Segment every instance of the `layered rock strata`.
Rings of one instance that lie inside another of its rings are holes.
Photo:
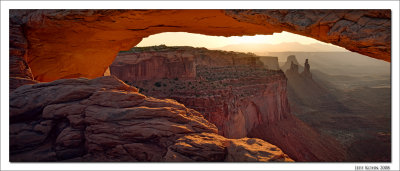
[[[141,55],[146,56],[150,54],[157,58],[161,56],[174,58],[175,53],[177,57],[182,53],[193,56],[193,64],[189,64],[195,67],[195,78],[179,77],[176,72],[173,79],[166,78],[143,80],[123,80],[129,84],[135,85],[144,94],[160,98],[172,98],[183,104],[200,112],[207,120],[216,125],[219,130],[218,134],[231,138],[254,137],[274,142],[278,146],[283,145],[282,150],[289,154],[295,161],[342,161],[344,157],[344,152],[339,143],[328,137],[324,137],[290,114],[290,109],[287,98],[287,80],[282,70],[267,70],[258,57],[249,54],[218,51],[207,51],[203,49],[191,48],[180,48],[176,47],[170,48],[151,47],[147,48],[134,48],[129,60],[139,61]],[[122,78],[126,75],[133,75],[136,73],[129,73],[131,64],[123,65],[126,54],[119,56],[111,67],[111,74]],[[143,60],[146,66],[152,67],[148,60]],[[118,67],[117,71],[127,71],[113,73],[113,67]],[[188,63],[181,63],[182,67]],[[145,65],[139,63],[135,65]]]
[[[218,130],[215,126],[203,118],[198,112],[170,99],[161,100],[140,94],[136,88],[132,87],[111,76],[91,80],[82,78],[76,79],[63,79],[48,83],[40,83],[32,85],[25,85],[18,88],[10,95],[10,162],[54,161],[293,161],[277,147],[262,140],[253,138],[233,139],[228,139],[216,134]]]
[[[10,59],[9,64],[10,68],[9,69],[9,77],[10,75],[9,82],[10,82],[9,87],[10,92],[11,92],[20,86],[27,84],[34,84],[38,82],[33,80],[33,76],[30,68],[27,62],[28,56],[28,42],[26,38],[23,26],[23,22],[21,18],[15,17],[11,17],[9,24],[9,35],[10,40],[9,59]]]
[[[101,76],[112,62],[119,51],[129,49],[139,43],[144,37],[163,32],[186,32],[203,34],[215,36],[234,36],[264,34],[270,34],[285,31],[311,37],[326,42],[338,45],[352,51],[360,53],[375,58],[390,61],[391,47],[391,10],[10,10],[10,20],[17,21],[18,28],[10,26],[10,36],[22,35],[30,46],[20,47],[24,50],[18,52],[29,52],[23,62],[16,56],[10,55],[11,69],[16,63],[20,67],[24,74],[27,69],[22,63],[27,63],[32,72],[34,79],[40,81],[51,81],[63,78],[75,78],[80,77],[95,78]],[[11,44],[15,39],[10,39]]]
[[[114,61],[110,68],[110,74],[112,71],[113,75],[118,75],[118,78],[122,80],[136,81],[149,80],[160,79],[164,78],[171,79],[175,78],[186,79],[192,79],[196,77],[194,62],[194,57],[192,54],[184,53],[161,53],[150,52],[146,53],[122,53],[118,55],[118,59]]]
[[[119,54],[114,62],[111,66],[111,74],[130,84],[137,86],[143,93],[160,98],[172,98],[202,113],[206,119],[215,124],[219,129],[219,134],[231,138],[238,138],[245,137],[251,129],[263,123],[273,122],[282,119],[290,112],[286,99],[286,81],[283,72],[279,71],[266,69],[258,57],[251,54],[221,51],[212,51],[202,48],[180,47],[151,47],[149,48],[134,48],[132,52],[123,53]],[[173,68],[170,62],[158,63],[155,59],[162,61],[174,61]],[[190,66],[189,75],[185,71],[188,66]],[[182,60],[182,56],[186,56],[187,60]],[[163,74],[162,76],[155,77],[153,76]],[[144,66],[137,70],[138,66]],[[155,49],[159,51],[151,51]]]

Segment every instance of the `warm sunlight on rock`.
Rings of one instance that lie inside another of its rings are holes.
[[[178,10],[11,10],[9,12],[10,53],[9,60],[9,110],[3,116],[9,119],[9,162],[212,162],[392,162],[393,150],[391,78],[391,10]]]

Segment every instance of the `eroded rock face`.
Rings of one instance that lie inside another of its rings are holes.
[[[391,44],[391,10],[227,10],[226,14],[241,22],[246,22],[265,26],[266,28],[279,29],[301,35],[314,38],[321,41],[334,44],[345,48],[351,51],[386,61],[390,61],[391,52],[390,48]]]
[[[330,162],[334,161],[338,162],[342,162],[345,160],[346,152],[341,144],[333,138],[328,136],[322,135],[306,124],[293,115],[289,115],[286,119],[273,123],[260,125],[249,133],[247,137],[256,137],[274,143],[282,149],[286,153],[290,156],[296,161],[307,162],[322,162],[320,161]]]
[[[185,105],[198,111],[209,121],[217,126],[219,135],[230,138],[241,138],[249,136],[273,142],[285,152],[290,154],[297,161],[343,161],[345,154],[341,145],[332,138],[322,136],[291,114],[287,98],[287,81],[283,71],[267,70],[258,57],[247,54],[218,51],[211,51],[195,48],[186,48],[185,53],[193,54],[194,59],[194,65],[196,69],[195,78],[189,79],[185,78],[163,79],[134,81],[126,80],[129,84],[137,86],[142,93],[159,98],[172,98]],[[160,52],[155,51],[158,47],[146,48],[134,48],[136,53],[148,54],[150,50],[155,58],[167,53],[171,55],[183,53],[173,48],[165,48]],[[208,157],[218,158],[218,146],[213,145],[210,149],[206,149]],[[181,146],[189,147],[180,153],[196,153],[189,143],[182,142]],[[118,67],[122,66],[127,67],[120,70],[130,71],[130,65],[122,65],[124,56],[118,56],[116,61],[121,62]],[[191,162],[194,158],[187,158],[174,151],[175,156]],[[136,52],[141,49],[147,51]],[[123,73],[129,75],[132,73]]]
[[[116,59],[110,67],[110,71],[113,75],[117,75],[119,79],[124,80],[135,81],[150,80],[166,78],[171,79],[175,78],[186,79],[192,79],[196,77],[194,62],[194,58],[192,54],[186,53],[175,53],[177,52],[169,53],[161,53],[149,52],[147,53],[120,53]]]
[[[159,47],[139,48],[133,48],[131,52],[126,52],[118,55],[114,63],[110,66],[112,74],[124,81],[140,88],[142,92],[148,95],[159,98],[172,98],[203,114],[206,119],[216,125],[219,130],[219,134],[231,138],[241,138],[246,136],[249,131],[260,124],[278,121],[283,118],[290,112],[286,97],[286,79],[281,71],[266,69],[269,61],[261,62],[260,58],[251,54],[232,52],[208,50],[204,48],[178,47]],[[157,62],[161,57],[166,60],[175,62],[176,68],[171,66],[171,62]],[[190,77],[183,70],[190,65]],[[161,70],[166,69],[166,72],[158,72],[157,67]],[[182,60],[182,55],[187,56],[188,59]],[[137,70],[137,66],[143,66],[142,69]],[[274,66],[275,62],[271,62],[270,66]]]
[[[27,63],[31,70],[35,80],[42,81],[51,81],[63,78],[73,78],[82,77],[93,78],[101,76],[112,62],[119,51],[129,49],[139,43],[143,37],[162,32],[187,32],[218,36],[231,36],[265,34],[286,31],[314,38],[341,46],[353,51],[379,59],[390,61],[390,55],[391,21],[390,10],[10,10],[10,19],[16,20],[21,27],[10,27],[11,32],[10,36],[23,35],[30,46],[23,48],[28,54],[24,63],[15,56],[10,56],[11,65],[16,64],[21,67],[22,73],[29,73],[23,64]],[[15,40],[10,38],[11,43]]]
[[[40,83],[32,85],[25,85],[18,88],[10,95],[10,161],[14,162],[21,161],[29,162],[36,161],[188,161],[181,158],[174,158],[176,152],[196,161],[293,161],[275,146],[258,139],[248,139],[232,140],[216,135],[218,130],[215,126],[203,118],[198,112],[170,99],[160,100],[140,94],[136,89],[111,76],[91,80],[82,78],[76,79],[63,79],[48,83]],[[194,148],[206,149],[195,153],[181,153],[189,148],[179,145],[183,142],[188,142]],[[209,152],[214,150],[218,146],[217,158],[208,158]],[[241,150],[230,150],[237,148]]]
[[[133,48],[129,51],[119,53],[114,61],[110,66],[110,72],[122,80],[127,82],[148,80],[171,79],[192,80],[197,78],[196,72],[197,66],[219,67],[224,66],[245,65],[261,67],[270,68],[273,70],[279,70],[278,62],[276,57],[260,57],[250,54],[213,50],[209,50],[205,48],[197,48],[181,46],[171,47],[160,45],[161,46],[147,47],[143,47]]]
[[[304,69],[302,73],[301,74],[302,77],[310,79],[312,78],[312,75],[310,70],[310,66],[308,62],[308,59],[306,59],[304,65]]]
[[[18,17],[10,17],[9,28],[10,38],[9,67],[10,65],[9,74],[10,78],[9,79],[10,83],[9,88],[10,92],[19,87],[26,84],[34,84],[38,82],[33,80],[33,76],[30,68],[27,62],[28,52],[28,42],[26,39],[23,29],[23,21]]]
[[[287,74],[294,74],[298,75],[299,73],[299,68],[298,64],[296,64],[292,61],[290,64],[290,68],[287,70],[286,71]]]
[[[261,161],[270,162],[286,162],[293,161],[277,147],[257,138],[228,139],[219,135],[207,133],[202,133],[200,134],[192,134],[179,138],[174,145],[170,146],[166,155],[166,161],[186,161],[190,162],[201,161],[217,161],[236,162],[234,161],[253,162]]]
[[[28,58],[28,42],[26,38],[23,27],[23,23],[22,18],[18,17],[10,17],[9,27],[10,49],[10,58],[9,56],[10,62],[10,77],[16,77],[20,78],[33,79],[33,76],[30,68],[27,62]]]
[[[294,71],[298,73],[299,71],[300,70],[298,69],[303,70],[302,66],[301,65],[299,69],[299,64],[300,66],[299,62],[297,60],[295,55],[289,55],[287,58],[287,59],[284,65],[280,67],[281,69],[281,70],[285,71],[291,68],[295,70]],[[297,69],[293,68],[294,67],[296,66],[294,66],[292,67],[292,63],[296,65],[297,65]]]
[[[9,78],[10,82],[10,88],[9,86],[10,93],[16,89],[17,88],[24,85],[29,84],[35,84],[40,82],[27,78],[15,77],[11,77]]]

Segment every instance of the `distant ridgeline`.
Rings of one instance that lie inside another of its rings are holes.
[[[277,57],[257,56],[251,53],[246,53],[180,46],[169,47],[164,45],[147,47],[136,47],[128,51],[119,53],[110,68],[110,73],[130,85],[136,86],[143,95],[164,99],[173,99],[184,105],[201,113],[203,117],[215,125],[218,129],[218,134],[231,138],[256,137],[273,143],[281,148],[296,161],[340,161],[343,157],[341,147],[329,138],[322,137],[316,132],[312,130],[290,113],[290,109],[287,97],[287,78],[279,67]]]
[[[122,77],[120,79],[128,81],[153,79],[168,78],[180,78],[184,79],[196,77],[196,67],[204,65],[217,67],[224,66],[244,66],[261,67],[270,70],[280,70],[277,57],[263,56],[258,56],[253,53],[247,53],[230,51],[214,50],[209,50],[205,48],[198,48],[187,46],[173,46],[157,45],[159,46],[139,47],[135,47],[127,51],[121,51],[118,55],[113,63],[110,67],[111,72]],[[125,70],[129,68],[129,71]],[[123,71],[120,69],[124,68]]]
[[[120,53],[131,53],[152,52],[156,52],[175,51],[180,51],[178,50],[187,51],[213,51],[225,53],[237,54],[241,54],[254,57],[259,57],[255,54],[250,52],[245,53],[241,52],[228,51],[218,50],[210,50],[206,48],[202,47],[181,46],[167,46],[163,44],[161,45],[152,46],[142,47],[134,47],[127,51],[120,51]]]

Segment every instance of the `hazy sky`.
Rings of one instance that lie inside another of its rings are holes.
[[[303,36],[287,32],[277,33],[272,34],[274,35],[267,35],[245,36],[234,36],[230,37],[214,36],[209,36],[200,34],[196,34],[183,32],[166,32],[149,36],[148,38],[144,38],[137,46],[141,47],[146,46],[152,46],[157,45],[164,44],[168,46],[182,46],[205,47],[211,49],[217,48],[232,44],[249,43],[272,44],[279,44],[285,42],[296,42],[304,44],[309,44],[316,43],[327,44],[317,40]]]

